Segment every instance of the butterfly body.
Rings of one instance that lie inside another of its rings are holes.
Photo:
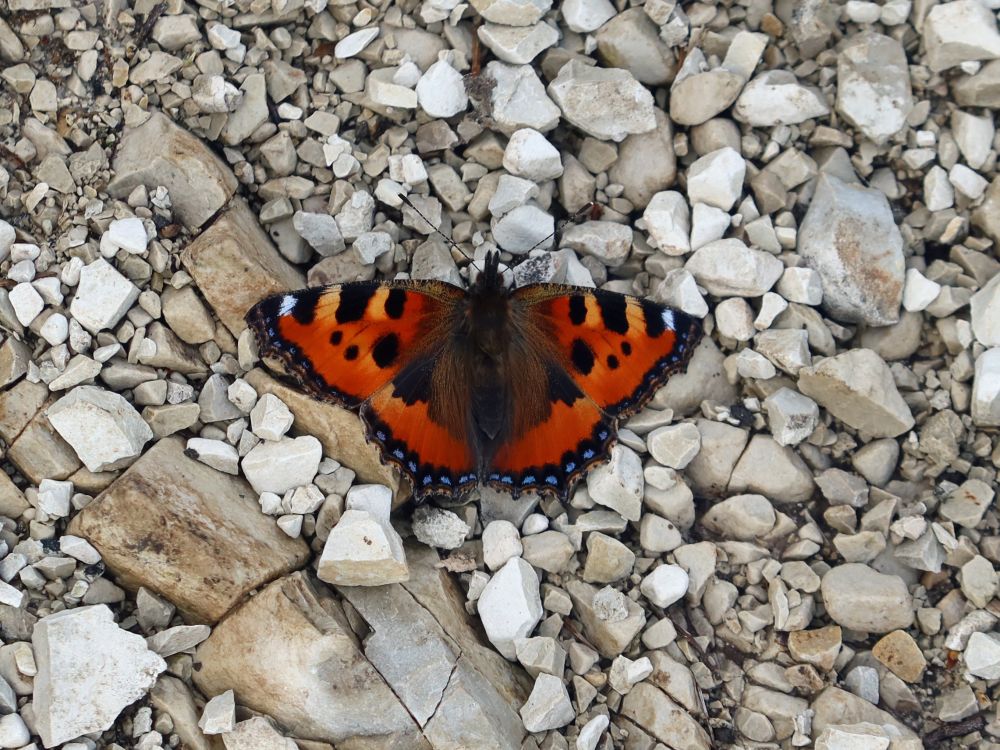
[[[684,368],[701,335],[700,322],[680,312],[645,300],[604,291],[549,284],[533,284],[509,291],[499,273],[499,256],[492,253],[469,291],[437,281],[364,282],[303,290],[262,300],[246,315],[263,357],[278,361],[313,397],[359,410],[369,439],[378,445],[383,460],[395,465],[411,479],[417,500],[433,494],[462,495],[482,482],[517,494],[527,490],[547,491],[565,497],[577,479],[591,466],[608,456],[619,421],[641,408],[668,376]]]

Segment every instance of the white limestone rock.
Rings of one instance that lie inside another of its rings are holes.
[[[103,258],[99,258],[81,269],[79,283],[69,309],[74,319],[93,334],[114,327],[128,311],[138,298],[140,290]]]
[[[1000,348],[994,348],[984,351],[976,360],[972,394],[971,414],[974,424],[985,427],[1000,426]]]
[[[293,488],[311,482],[317,472],[322,455],[322,446],[314,436],[301,436],[296,438],[284,437],[277,441],[264,441],[255,446],[242,460],[242,470],[256,493],[271,492],[280,495]]]
[[[427,69],[416,85],[416,92],[420,106],[429,116],[439,118],[449,118],[465,110],[468,106],[468,98],[462,76],[451,64],[448,59],[439,59]]]
[[[970,299],[971,321],[973,333],[978,341],[988,347],[1000,346],[1000,274],[997,274]]]
[[[838,55],[837,99],[836,106],[839,113],[873,142],[880,145],[885,143],[903,128],[913,105],[907,56],[901,44],[896,39],[873,32],[863,32],[850,38],[841,48]]]
[[[918,270],[914,268],[909,268],[906,273],[902,299],[903,308],[911,312],[918,312],[927,308],[937,297],[941,290],[941,285],[927,278]]]
[[[503,166],[513,175],[538,183],[559,177],[564,171],[559,151],[539,132],[530,128],[523,128],[512,134],[504,151]]]
[[[144,445],[153,438],[153,432],[135,409],[122,396],[95,386],[84,385],[75,388],[47,409],[46,415],[51,425],[74,450],[87,469],[94,472],[124,468],[139,456]]]
[[[560,109],[547,95],[544,86],[531,65],[511,65],[498,61],[492,61],[485,67],[485,74],[496,82],[491,93],[491,107],[493,119],[498,129],[508,136],[519,129],[529,127],[541,132],[546,132],[555,128],[559,121]]]
[[[561,677],[542,673],[537,676],[531,693],[527,701],[519,711],[525,727],[529,732],[543,732],[564,726],[572,722],[576,716],[565,685]]]
[[[784,70],[770,70],[762,73],[746,84],[735,104],[733,111],[735,119],[755,127],[770,127],[797,124],[807,120],[829,115],[829,108],[821,92],[812,87],[801,84],[792,72]]]
[[[644,577],[640,585],[640,591],[650,602],[659,607],[665,608],[683,598],[689,589],[689,575],[681,566],[670,564],[664,564],[657,567]]]
[[[959,0],[932,6],[924,21],[923,38],[927,64],[935,73],[970,61],[991,60],[1000,57],[1000,37],[994,12],[986,5],[976,0]]]
[[[353,586],[377,586],[409,580],[410,574],[401,539],[389,521],[387,508],[384,515],[379,511],[354,507],[346,510],[336,525],[331,529],[318,564],[317,574],[320,579],[336,585]]]
[[[113,220],[101,238],[101,246],[102,254],[106,257],[113,257],[119,249],[131,254],[141,255],[147,251],[148,240],[145,226],[142,219],[135,217]],[[111,252],[105,252],[106,248]]]
[[[693,203],[704,203],[728,212],[741,197],[743,184],[746,173],[746,160],[734,149],[728,146],[704,155],[692,164],[688,171],[687,191],[689,200]]]
[[[609,462],[596,467],[587,475],[587,487],[590,495],[594,502],[614,510],[627,520],[636,521],[640,518],[643,494],[645,484],[641,459],[634,451],[621,443],[617,443],[612,448]]]
[[[769,253],[749,248],[740,239],[730,238],[709,243],[695,251],[684,266],[710,294],[722,297],[736,296],[747,297],[759,297],[772,288],[785,268],[779,259]]]
[[[850,323],[862,322],[874,326],[886,326],[898,321],[904,283],[905,265],[902,249],[903,241],[887,199],[880,190],[846,182],[828,173],[819,176],[815,193],[797,236],[797,250],[808,266],[819,272],[823,285],[823,306],[835,319]]]
[[[166,667],[164,660],[148,649],[144,637],[122,630],[115,622],[111,611],[106,605],[93,605],[63,611],[43,617],[34,626],[32,640],[37,668],[33,689],[35,726],[46,748],[61,744],[83,735],[108,729],[124,708],[143,697]]]
[[[519,556],[510,559],[487,583],[478,600],[478,613],[489,640],[504,657],[513,661],[516,657],[515,640],[529,636],[542,617],[543,611],[539,591],[539,578],[533,567]]]
[[[622,141],[629,135],[650,132],[656,128],[655,108],[652,94],[627,71],[622,69],[591,67],[572,59],[560,69],[558,75],[548,86],[548,93],[561,110],[564,118],[571,124],[597,139]]]
[[[691,226],[690,211],[687,201],[681,193],[674,191],[662,191],[653,195],[646,207],[642,218],[652,246],[671,256],[679,256],[687,254],[691,250],[690,237]]]

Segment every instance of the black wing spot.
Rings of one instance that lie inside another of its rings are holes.
[[[571,361],[576,370],[582,374],[587,375],[591,372],[595,363],[594,351],[581,339],[578,338],[573,341],[571,349]]]
[[[645,320],[646,334],[653,338],[659,337],[665,331],[665,323],[663,317],[663,308],[648,300],[642,300],[641,304]]]
[[[627,341],[622,341],[620,347],[623,355],[628,356],[632,353],[632,348],[631,344]]]
[[[354,322],[363,318],[370,300],[374,295],[376,287],[366,284],[357,284],[355,285],[345,285],[340,289],[339,303],[335,315],[337,322],[342,323]]]
[[[321,291],[319,288],[310,288],[295,293],[296,301],[295,305],[291,311],[293,317],[300,325],[308,325],[312,323],[315,317],[316,310]]]
[[[419,402],[428,402],[430,397],[430,382],[435,362],[431,357],[419,357],[414,359],[401,370],[392,381],[393,387],[393,397],[401,399],[407,406]]]
[[[392,288],[388,294],[384,306],[385,311],[388,317],[392,319],[400,319],[403,315],[406,299],[406,290],[398,288]]]
[[[571,324],[579,326],[585,322],[587,315],[587,311],[585,298],[581,295],[572,295],[569,300],[569,313]]]
[[[563,368],[552,365],[548,367],[548,377],[549,399],[553,402],[562,402],[571,407],[575,401],[582,397],[582,393]]]
[[[343,332],[339,330],[334,330],[330,336],[330,343],[335,346],[339,345],[342,341],[343,337]]]
[[[614,355],[608,355],[606,361],[609,369],[614,370],[618,368],[620,364],[618,358]]]
[[[398,356],[399,348],[399,340],[396,334],[390,333],[379,338],[372,350],[372,356],[375,363],[379,368],[383,369],[391,366]]]
[[[630,327],[627,316],[627,299],[624,295],[607,292],[597,295],[597,301],[605,327],[609,330],[623,335],[627,333]]]
[[[351,361],[355,360],[358,356],[359,352],[357,345],[352,344],[347,347],[344,352],[344,356],[347,360]]]

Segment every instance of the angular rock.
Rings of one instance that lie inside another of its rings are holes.
[[[573,578],[565,583],[565,589],[572,599],[574,612],[579,619],[588,640],[605,658],[613,658],[623,653],[633,639],[644,627],[646,620],[643,609],[637,604],[626,597],[621,597],[624,609],[621,619],[606,619],[605,608],[601,606],[598,588]]]
[[[47,409],[46,415],[50,424],[71,446],[90,471],[95,472],[124,468],[140,455],[144,445],[153,438],[152,430],[129,403],[122,396],[95,386],[78,386]]]
[[[280,255],[245,202],[237,199],[222,214],[183,251],[180,257],[185,268],[194,279],[199,289],[224,325],[237,338],[245,328],[244,315],[257,301],[268,295],[305,287],[305,281],[301,274]]]
[[[315,437],[309,435],[259,443],[243,458],[241,465],[244,473],[256,493],[269,492],[282,495],[289,490],[308,483],[315,477],[322,457],[322,447]]]
[[[911,597],[903,580],[897,576],[882,574],[863,564],[849,563],[834,567],[824,575],[821,586],[821,592],[824,604],[831,619],[843,627],[870,633],[884,633],[909,627],[914,620],[914,609]]]
[[[682,748],[694,750],[708,750],[713,746],[709,736],[698,722],[682,707],[676,703],[662,691],[648,682],[644,682],[635,686],[624,698],[621,708],[621,714],[643,728],[658,740],[673,748]]]
[[[702,246],[690,256],[685,267],[710,294],[722,297],[736,296],[759,297],[769,290],[781,276],[783,269],[781,261],[769,253],[749,248],[740,240],[734,238],[714,241]]]
[[[982,60],[991,60],[1000,57],[1000,34],[994,14],[984,5],[974,0],[958,0],[932,7],[925,18],[923,31],[925,52],[928,66],[936,72],[968,62]]]
[[[544,673],[537,676],[533,690],[527,701],[521,709],[520,714],[525,727],[530,732],[543,732],[564,726],[572,722],[576,714],[570,701],[568,692],[561,678]]]
[[[549,84],[548,93],[559,107],[567,121],[592,136],[601,140],[623,141],[630,134],[646,133],[656,128],[655,107],[651,93],[627,71],[616,68],[602,68],[586,66],[576,60],[572,60],[561,68],[556,78]]]
[[[241,479],[222,474],[184,455],[184,441],[172,437],[160,441],[70,522],[67,532],[87,539],[97,549],[105,563],[129,590],[144,586],[175,604],[196,621],[215,622],[252,590],[279,575],[304,565],[309,555],[305,542],[288,538],[258,508],[254,491]]]
[[[378,586],[408,580],[409,572],[401,539],[389,522],[388,515],[361,509],[347,509],[329,534],[319,561],[317,574],[320,579],[334,584],[348,586]]]
[[[914,420],[909,408],[900,395],[888,366],[875,352],[867,349],[856,349],[822,360],[817,366],[800,369],[798,386],[800,391],[814,400],[843,422],[874,437],[895,437],[913,428]]]
[[[971,415],[974,423],[980,426],[1000,426],[1000,348],[991,348],[981,354],[976,361],[972,393]]]
[[[885,326],[898,321],[905,273],[901,234],[895,223],[888,201],[881,191],[846,182],[825,172],[818,179],[816,190],[797,236],[798,252],[810,267],[819,272],[823,283],[823,308],[838,320],[850,323],[863,322],[873,326]]]
[[[107,189],[115,198],[124,199],[139,185],[144,185],[150,192],[158,186],[165,186],[169,191],[174,213],[189,228],[198,229],[230,200],[237,187],[237,181],[229,167],[199,139],[175,124],[167,116],[154,111],[147,121],[138,126],[126,129],[113,162],[114,178]]]
[[[74,319],[92,333],[114,327],[128,311],[139,296],[140,290],[103,258],[99,258],[81,269],[79,283],[69,309]]]
[[[856,127],[870,140],[878,145],[884,144],[903,128],[913,105],[907,56],[899,41],[875,32],[862,32],[851,37],[841,46],[837,59],[837,111],[850,123]]]
[[[201,692],[212,696],[231,689],[239,696],[239,704],[273,717],[293,734],[339,745],[346,741],[376,743],[369,746],[431,750],[415,721],[379,673],[366,658],[340,604],[325,589],[301,572],[274,581],[213,629],[213,634],[197,649],[196,660],[202,667],[192,675]]]
[[[736,102],[733,112],[735,119],[755,127],[770,127],[795,124],[829,114],[829,108],[820,91],[801,84],[792,72],[784,70],[769,70],[760,74],[744,86]]]
[[[490,579],[479,598],[478,605],[479,616],[489,639],[501,654],[512,660],[516,658],[514,643],[516,639],[529,636],[542,617],[543,611],[539,594],[539,578],[533,567],[521,558],[512,558]]]
[[[36,623],[31,637],[38,671],[34,679],[33,702],[36,728],[46,747],[53,747],[83,735],[108,729],[125,706],[143,697],[166,667],[164,660],[149,650],[141,636],[122,630],[115,622],[111,611],[106,605],[92,605],[51,614]]]
[[[778,503],[793,503],[805,501],[813,494],[814,486],[811,472],[804,462],[792,448],[780,445],[770,436],[757,434],[753,436],[732,472],[728,486],[729,492],[742,493],[759,493]]]
[[[544,86],[530,65],[515,66],[493,60],[486,66],[485,75],[496,82],[489,94],[493,117],[499,130],[508,135],[521,128],[529,127],[541,132],[552,130],[559,122],[560,110],[546,93]]]

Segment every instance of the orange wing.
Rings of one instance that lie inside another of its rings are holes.
[[[652,302],[611,292],[556,285],[529,285],[512,293],[514,331],[535,351],[552,352],[547,363],[549,411],[531,425],[516,417],[513,423],[523,425],[495,454],[485,481],[515,493],[528,489],[549,490],[565,498],[577,478],[593,464],[606,459],[616,437],[618,421],[641,408],[670,374],[684,369],[702,334],[701,322],[686,314]]]
[[[557,359],[582,392],[611,417],[627,417],[642,407],[670,374],[683,370],[700,340],[703,330],[700,321],[685,313],[648,300],[601,290],[588,290],[558,285],[531,285],[515,291],[512,299],[523,304],[523,315],[531,327],[539,329],[555,343]]]
[[[463,290],[444,282],[365,282],[314,288],[268,297],[257,304],[247,313],[247,321],[258,342],[261,356],[278,359],[309,393],[316,398],[355,408],[398,374],[407,362],[429,348],[440,345],[451,309],[466,295]]]
[[[452,378],[446,383],[451,392],[433,396],[443,361],[453,364],[445,355],[445,347],[457,310],[467,293],[455,286],[434,281],[402,281],[385,283],[367,282],[309,289],[270,297],[253,306],[246,319],[256,338],[262,358],[277,359],[307,393],[316,398],[359,410],[369,439],[378,445],[384,461],[396,465],[411,478],[417,498],[437,491],[452,494],[477,483],[467,430],[468,398],[461,393],[462,383]]]

